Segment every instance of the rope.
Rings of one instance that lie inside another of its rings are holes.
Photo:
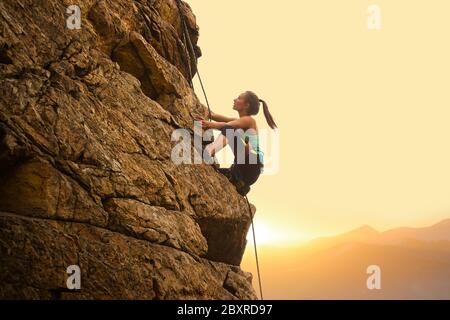
[[[201,86],[203,93],[205,97],[206,102],[208,107],[208,114],[210,115],[208,115],[210,122],[211,120],[211,112],[209,104],[205,90],[203,86],[203,85],[198,68],[198,65],[197,68],[197,73]]]
[[[192,74],[190,53],[186,44],[186,34],[185,30],[187,29],[185,19],[184,13],[182,11],[181,5],[181,1],[177,0],[177,6],[180,13],[181,26],[182,32],[182,40],[187,57],[188,77],[189,84],[192,89],[193,87],[192,78],[193,78]],[[195,53],[194,56],[195,60],[196,58]]]
[[[252,230],[253,236],[254,246],[256,261],[258,277],[259,286],[260,292],[261,300],[265,300],[263,298],[263,293],[262,289],[260,272],[259,265],[259,261],[257,251],[256,239],[254,225],[253,221],[253,217],[250,205],[247,195],[245,195],[246,200],[248,205],[250,217],[251,219]]]
[[[211,122],[211,111],[209,103],[206,92],[204,88],[203,82],[202,82],[198,66],[198,61],[192,43],[187,27],[183,10],[182,9],[182,5],[181,0],[177,0],[177,4],[180,15],[181,24],[183,33],[183,43],[186,50],[188,61],[187,66],[188,64],[189,82],[191,88],[193,88],[192,79],[193,78],[190,63],[191,59],[190,54],[191,53],[195,60],[197,69],[196,72],[198,76],[208,109],[208,117]],[[186,45],[186,37],[188,41],[189,46]]]
[[[188,59],[188,63],[189,83],[193,89],[192,80],[192,72],[190,64],[191,60],[189,50],[194,58],[197,66],[196,70],[207,105],[209,114],[209,119],[211,122],[211,112],[209,103],[206,92],[203,85],[200,74],[198,66],[198,62],[187,27],[183,10],[181,0],[177,0],[177,4],[180,15],[183,34],[183,43],[186,50],[187,55]],[[263,294],[261,282],[261,278],[259,266],[259,261],[257,253],[257,249],[255,232],[252,213],[250,204],[246,194],[245,197],[248,207],[251,220],[252,229],[256,261],[259,285],[261,300],[263,300]],[[188,40],[189,46],[186,45],[186,37]]]

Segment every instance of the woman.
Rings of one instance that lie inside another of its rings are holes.
[[[256,182],[263,169],[264,163],[263,157],[264,155],[259,145],[258,132],[256,121],[252,116],[257,115],[262,102],[264,115],[269,126],[273,129],[277,128],[272,116],[269,111],[266,102],[261,99],[252,91],[246,91],[234,99],[233,109],[238,112],[239,118],[228,117],[211,112],[212,122],[197,118],[195,120],[201,120],[203,128],[207,129],[211,128],[220,130],[221,133],[214,142],[207,145],[207,156],[212,157],[228,143],[234,152],[234,160],[233,165],[229,168],[219,168],[218,171],[224,174],[235,185],[237,190],[240,194],[245,196],[249,191],[252,184]],[[244,155],[239,153],[244,151]]]

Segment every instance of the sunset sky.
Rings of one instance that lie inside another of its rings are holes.
[[[203,55],[199,60],[199,68],[213,112],[235,116],[232,106],[233,98],[250,89],[266,100],[279,128],[280,145],[279,170],[276,175],[262,175],[249,194],[249,199],[257,208],[255,223],[259,244],[285,245],[321,236],[344,232],[362,225],[369,225],[381,231],[398,226],[418,227],[432,224],[450,216],[450,90],[450,47],[449,42],[450,18],[450,2],[446,0],[425,1],[305,0],[298,1],[238,0],[219,1],[187,0],[193,10],[200,28],[199,42]],[[369,4],[378,4],[381,10],[381,30],[369,30],[366,25]],[[269,129],[262,112],[256,118],[260,129]],[[197,95],[205,103],[198,80],[194,78]]]

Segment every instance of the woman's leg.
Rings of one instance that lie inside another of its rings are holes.
[[[210,143],[206,148],[210,156],[214,156],[217,152],[224,148],[229,143],[236,158],[239,154],[243,153],[242,160],[240,161],[246,161],[249,148],[247,144],[243,140],[243,136],[242,132],[231,126],[227,125],[220,129],[221,133],[214,142]],[[232,138],[230,143],[229,138]]]
[[[240,172],[241,170],[241,175],[243,179],[249,186],[255,183],[258,179],[261,173],[261,166],[257,164],[246,164],[242,166],[241,165]]]
[[[206,148],[205,148],[207,151],[209,156],[214,157],[216,153],[222,149],[228,144],[228,140],[226,136],[221,133],[212,143],[208,144]]]
[[[206,151],[208,147],[204,148],[204,145],[199,143],[194,143],[194,147],[195,149],[202,159],[202,162],[204,162],[207,164],[212,164],[216,163],[214,156],[211,156],[209,152]]]
[[[228,143],[233,152],[234,156],[234,163],[248,163],[249,145],[245,142],[244,137],[243,129],[237,128],[227,125],[220,129],[222,138],[226,143],[222,147],[222,148]]]
[[[233,129],[234,131],[234,127],[230,126],[225,126],[221,131],[220,129],[221,133],[214,141],[210,143],[204,148],[205,152],[203,150],[203,145],[201,146],[193,145],[197,147],[196,148],[197,152],[202,156],[207,163],[213,163],[211,159],[213,159],[216,153],[225,147],[228,143],[228,139],[226,135],[226,131],[223,129]],[[235,160],[236,158],[236,153],[234,149],[233,151],[235,154]],[[233,143],[234,146],[237,143]]]
[[[235,157],[233,165],[226,172],[224,169],[224,173],[227,177],[235,186],[239,193],[244,196],[250,191],[250,185],[256,182],[259,176],[260,170],[255,164],[248,164],[249,154],[249,145],[244,141],[243,129],[237,129],[231,126],[226,126],[221,129],[221,135],[223,135],[233,151]]]

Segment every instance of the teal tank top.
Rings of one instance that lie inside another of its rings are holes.
[[[249,151],[258,155],[261,163],[264,163],[264,153],[261,149],[259,143],[259,138],[258,134],[251,134],[244,131],[244,137],[245,141],[248,141],[252,148],[253,149]]]

